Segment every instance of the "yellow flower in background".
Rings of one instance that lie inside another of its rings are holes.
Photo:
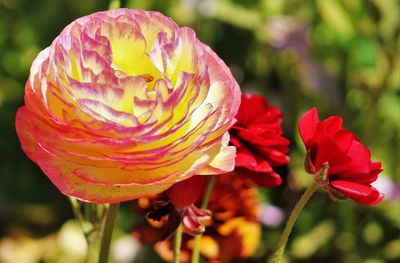
[[[229,138],[227,131],[233,123],[240,101],[240,90],[228,68],[209,47],[200,42],[190,28],[180,28],[169,18],[159,13],[137,10],[117,9],[93,14],[78,19],[66,27],[50,46],[41,52],[33,63],[25,91],[25,105],[18,110],[16,121],[16,129],[24,151],[65,195],[96,203],[112,203],[158,193],[166,189],[176,182],[186,179],[196,174],[220,174],[234,169],[235,147],[228,146]]]

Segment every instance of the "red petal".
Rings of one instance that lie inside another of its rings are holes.
[[[197,201],[197,200],[203,192],[207,181],[209,176],[193,176],[193,177],[175,184],[168,190],[168,195],[170,199],[175,206],[179,208],[190,206],[192,204]]]
[[[347,181],[338,180],[330,182],[330,184],[333,188],[337,190],[361,204],[368,205],[375,205],[382,201],[384,196],[378,190],[373,187],[369,185],[365,185]]]
[[[307,112],[301,117],[298,125],[298,129],[301,137],[303,141],[306,146],[306,148],[309,148],[309,143],[310,139],[314,136],[315,129],[318,122],[318,112],[316,108],[314,107]]]
[[[281,166],[286,164],[289,162],[290,158],[284,154],[288,151],[288,148],[286,147],[280,149],[279,147],[264,147],[254,146],[255,151],[257,152],[257,156],[261,156],[259,157],[266,160],[272,165],[270,166]]]
[[[342,117],[338,116],[331,116],[322,121],[317,125],[315,133],[320,134],[326,134],[333,135],[337,132],[342,129],[342,125],[343,121]]]
[[[276,132],[272,132],[266,133],[266,131],[265,130],[261,131],[262,132],[244,128],[236,128],[234,129],[239,131],[239,132],[237,136],[241,139],[245,141],[255,145],[266,146],[280,145],[281,144],[285,145],[289,145],[290,142],[285,138],[280,136],[280,134]]]
[[[263,112],[267,110],[269,106],[267,101],[263,96],[257,95],[247,94],[243,94],[238,114],[236,115],[237,121],[238,119],[237,125],[242,126],[242,125],[246,126],[246,124],[250,123]]]
[[[262,172],[268,172],[272,171],[272,168],[268,158],[264,158],[246,148],[246,147],[242,146],[242,147],[238,149],[237,155],[235,161],[235,167],[243,167],[253,171]]]
[[[257,166],[250,170],[257,172],[272,172],[273,170],[269,162],[269,161],[259,158],[257,158]]]
[[[334,134],[334,138],[337,142],[337,143],[340,148],[342,152],[348,151],[348,150],[352,144],[353,141],[357,139],[356,138],[352,132],[345,130],[340,130]]]
[[[324,136],[326,137],[321,138],[320,142],[317,145],[315,156],[314,165],[317,171],[321,168],[324,163],[327,162],[331,165],[333,160],[334,160],[340,157],[340,156],[344,154],[340,152],[340,147],[338,146],[336,141],[332,138],[328,136]],[[310,152],[311,156],[313,155],[312,151],[311,153]]]
[[[379,173],[381,173],[383,171],[381,162],[371,162],[370,166],[370,170],[371,182],[368,183],[371,183],[373,182],[376,181],[376,179]]]
[[[240,168],[236,170],[239,175],[242,176],[250,178],[254,183],[261,187],[264,187],[269,188],[279,186],[282,182],[282,180],[280,176],[276,173],[272,171],[268,172],[257,172],[246,169]]]
[[[236,162],[235,165],[237,167],[243,167],[250,168],[248,169],[254,168],[257,166],[257,162],[254,156],[249,152],[247,152],[241,151],[237,153],[235,161]]]
[[[371,164],[370,158],[371,156],[369,150],[362,144],[358,141],[354,140],[352,144],[347,153],[347,156],[351,158],[351,162],[350,162],[345,170],[339,174],[338,178],[353,181],[360,183],[366,183],[370,178],[374,176],[373,174],[370,174],[370,162]]]
[[[257,161],[252,152],[250,152],[248,148],[243,144],[239,143],[241,142],[235,138],[231,137],[231,143],[235,146],[237,151],[236,155],[235,164],[236,167],[249,167],[247,168],[256,167],[257,165]]]

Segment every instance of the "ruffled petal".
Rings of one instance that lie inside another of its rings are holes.
[[[228,145],[227,131],[234,122],[240,102],[240,89],[228,68],[211,49],[198,40],[193,30],[179,27],[170,19],[159,13],[139,10],[117,9],[93,14],[78,19],[66,27],[47,49],[40,53],[33,63],[30,76],[25,89],[26,106],[21,108],[17,113],[16,128],[24,151],[63,193],[84,200],[99,203],[108,203],[131,199],[159,192],[169,187],[174,183],[187,179],[199,173],[216,174],[228,172],[234,168],[235,148]]]
[[[220,174],[232,171],[234,169],[235,165],[236,148],[232,146],[228,146],[229,140],[229,133],[225,133],[223,137],[220,145],[216,145],[207,151],[207,152],[212,159],[202,170],[197,173],[200,175],[205,175]]]
[[[252,173],[259,173],[260,175],[255,176],[253,181],[263,187],[272,187],[280,184],[281,180],[278,174],[274,172],[273,167],[285,165],[289,161],[289,157],[285,155],[288,151],[289,140],[282,136],[283,131],[281,126],[282,120],[282,113],[277,108],[270,106],[265,98],[259,95],[245,94],[242,97],[242,102],[237,116],[238,122],[231,128],[230,132],[232,137],[231,142],[237,149],[236,164],[236,170],[244,176],[253,177]]]
[[[263,113],[267,111],[269,107],[269,105],[267,101],[264,97],[260,95],[249,94],[245,94],[242,96],[241,109],[239,112],[236,117],[238,121],[236,125],[242,126],[246,126],[260,116],[260,113]]]

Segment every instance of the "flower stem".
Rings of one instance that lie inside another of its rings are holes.
[[[216,176],[210,176],[209,182],[208,182],[207,186],[203,199],[201,207],[201,209],[206,209],[208,205],[211,193],[216,180]],[[192,256],[191,263],[199,263],[200,255],[200,244],[202,236],[201,234],[195,236],[193,252],[192,251]]]
[[[280,263],[284,252],[287,241],[294,225],[300,213],[307,202],[312,195],[318,188],[319,186],[317,182],[313,182],[313,184],[307,188],[307,189],[300,199],[296,204],[293,210],[290,215],[285,227],[282,233],[276,250],[274,254],[274,257],[272,261],[274,263]]]
[[[115,204],[110,204],[110,205],[107,212],[106,213],[102,236],[101,239],[99,257],[99,263],[104,263],[108,262],[108,259],[113,230],[115,225],[115,221],[118,211],[119,207],[119,203],[113,203]]]
[[[114,9],[120,8],[121,6],[121,1],[119,0],[111,0],[109,4],[109,8],[108,8],[109,10]]]
[[[182,227],[180,224],[176,231],[174,237],[174,247],[173,262],[176,263],[180,263],[180,257],[182,237]]]
[[[87,252],[86,263],[107,263],[114,225],[116,217],[119,207],[119,203],[111,204],[98,204],[83,202],[77,200],[73,198],[70,198],[74,214],[80,224],[88,245]]]
[[[207,209],[208,205],[212,190],[216,180],[216,176],[210,176],[209,182],[208,182],[205,194],[204,195],[203,200],[201,205],[201,209]]]

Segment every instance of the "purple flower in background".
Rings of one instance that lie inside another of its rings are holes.
[[[271,227],[275,227],[280,225],[283,222],[284,216],[283,210],[278,207],[270,204],[264,204],[262,205],[261,206],[260,221],[263,225]]]
[[[385,198],[385,200],[391,201],[400,200],[400,185],[393,182],[389,176],[386,176],[382,174],[378,178],[375,182],[371,184],[374,187],[380,192],[384,194]]]

